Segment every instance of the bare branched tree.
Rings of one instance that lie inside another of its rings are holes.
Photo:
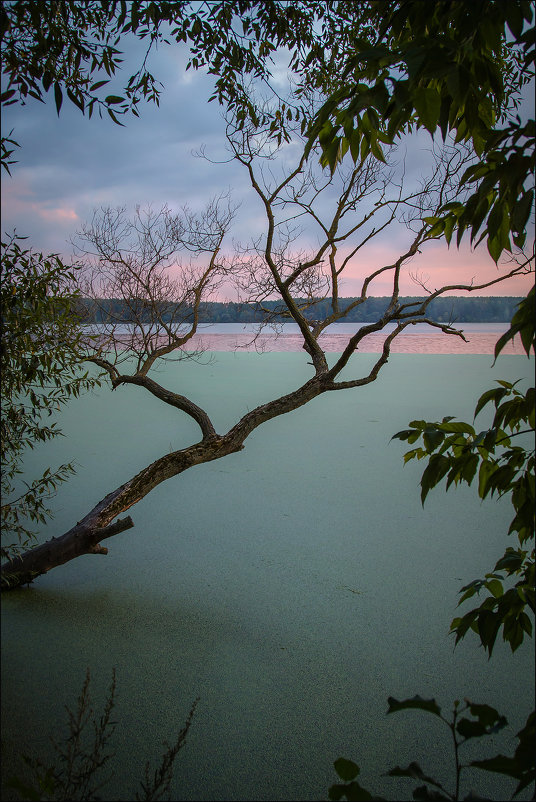
[[[264,234],[248,245],[236,246],[232,259],[224,259],[224,241],[235,211],[225,195],[213,202],[199,216],[186,209],[178,216],[165,208],[158,213],[137,210],[134,220],[128,221],[124,210],[101,210],[83,231],[78,255],[87,258],[87,291],[107,316],[105,335],[88,349],[88,358],[107,373],[113,388],[123,384],[139,384],[163,402],[192,417],[200,428],[200,439],[189,446],[164,455],[113,490],[66,533],[24,553],[2,567],[4,573],[17,576],[10,586],[22,584],[84,553],[107,554],[102,541],[133,526],[131,517],[119,517],[164,481],[192,467],[242,450],[249,435],[264,422],[300,407],[325,392],[361,387],[374,381],[389,358],[392,342],[410,325],[421,322],[440,329],[446,334],[464,338],[463,332],[451,324],[437,323],[426,314],[431,301],[448,290],[478,291],[504,279],[531,271],[533,262],[516,262],[508,271],[483,284],[470,283],[438,287],[412,303],[400,302],[400,274],[430,238],[426,217],[434,216],[442,205],[459,197],[459,182],[470,155],[466,148],[449,143],[431,153],[429,177],[408,187],[403,161],[393,149],[384,167],[371,157],[331,176],[304,158],[299,141],[277,150],[268,132],[228,125],[227,139],[232,159],[242,165],[265,216]],[[201,302],[225,280],[233,279],[242,298],[263,307],[268,300],[279,299],[275,312],[297,323],[312,369],[310,379],[290,393],[267,402],[246,413],[225,434],[217,433],[208,412],[191,400],[160,385],[147,375],[158,359],[181,356],[197,329]],[[344,320],[347,313],[364,303],[377,278],[390,277],[391,291],[388,305],[382,316],[351,335],[331,368],[322,347],[322,334],[328,325]],[[348,306],[340,303],[344,272],[362,258],[368,244],[389,226],[396,227],[399,255],[391,264],[379,265],[363,279],[360,293]],[[367,334],[384,333],[383,350],[367,374],[341,380],[340,375]],[[329,298],[328,313],[320,320],[311,320],[311,310],[320,298]],[[118,328],[126,312],[129,328],[126,334]],[[111,300],[121,300],[114,314]]]
[[[79,281],[83,294],[92,301],[92,316],[102,321],[98,335],[87,334],[87,344],[90,350],[113,356],[101,362],[113,380],[120,374],[110,368],[135,357],[137,375],[144,378],[156,360],[176,352],[184,353],[183,347],[197,332],[200,308],[219,288],[231,266],[221,252],[222,243],[236,212],[227,195],[212,200],[201,213],[196,214],[186,207],[179,213],[174,213],[165,205],[158,213],[149,207],[143,210],[137,207],[133,218],[129,220],[125,208],[102,208],[94,213],[91,224],[85,225],[74,242],[75,252],[85,266]]]

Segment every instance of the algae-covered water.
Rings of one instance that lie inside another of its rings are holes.
[[[33,587],[4,595],[2,623],[2,727],[4,776],[22,772],[20,753],[50,757],[49,737],[65,733],[65,704],[73,707],[89,666],[94,707],[100,711],[114,666],[118,677],[116,756],[103,799],[132,799],[147,759],[156,761],[164,740],[173,741],[196,697],[201,697],[187,741],[177,760],[172,800],[310,800],[327,798],[327,789],[336,779],[332,762],[342,754],[360,764],[362,785],[391,799],[411,798],[411,782],[383,777],[388,768],[418,760],[426,772],[453,786],[449,732],[439,720],[411,710],[386,717],[387,697],[434,696],[447,712],[456,698],[491,704],[506,714],[511,724],[476,754],[514,753],[515,737],[533,704],[534,661],[530,642],[513,654],[499,642],[490,662],[470,635],[454,650],[448,631],[460,586],[488,571],[504,550],[511,513],[508,501],[477,501],[475,488],[433,492],[422,510],[418,484],[423,465],[401,462],[407,445],[389,438],[415,418],[439,419],[448,414],[471,420],[477,396],[497,378],[513,379],[531,375],[534,362],[518,356],[501,356],[493,369],[491,356],[395,355],[375,384],[325,396],[254,431],[241,453],[195,468],[161,485],[131,511],[136,527],[108,541],[109,555],[82,557],[39,579]],[[135,386],[111,392],[106,388],[72,402],[60,418],[66,436],[32,453],[27,462],[28,473],[75,458],[79,470],[54,500],[56,515],[45,536],[63,532],[107,493],[164,452],[188,445],[199,437],[195,424]],[[310,374],[306,356],[299,353],[215,353],[210,364],[170,363],[156,379],[185,394],[209,411],[221,432],[249,408],[289,390]],[[465,787],[500,798],[515,786],[474,770]],[[352,358],[361,371],[378,357],[366,353]]]

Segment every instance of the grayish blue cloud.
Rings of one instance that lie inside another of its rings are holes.
[[[204,145],[209,156],[218,162],[226,160],[225,123],[218,101],[208,102],[213,90],[213,79],[202,72],[185,71],[186,51],[179,46],[163,46],[153,56],[150,67],[154,75],[164,84],[159,108],[151,104],[140,105],[140,119],[132,116],[124,119],[125,127],[116,126],[108,117],[87,119],[66,99],[58,119],[51,93],[46,105],[32,100],[25,106],[12,105],[3,112],[3,132],[14,129],[13,137],[22,146],[15,155],[19,162],[12,167],[13,178],[4,177],[2,184],[2,232],[29,236],[28,243],[42,252],[59,252],[68,257],[72,250],[70,240],[83,223],[91,219],[94,208],[105,205],[132,207],[149,203],[156,209],[165,204],[178,210],[184,203],[195,209],[202,207],[211,197],[230,191],[234,202],[241,205],[232,236],[241,241],[262,233],[264,221],[262,205],[251,189],[244,168],[235,163],[212,163],[192,155]],[[405,153],[407,178],[414,183],[422,172],[431,143],[427,132],[419,132],[408,144]],[[408,241],[407,231],[400,225],[391,229],[376,245],[377,266],[397,248],[404,248]],[[445,269],[450,262],[459,271],[461,262],[441,246],[441,264]],[[475,264],[492,266],[482,246],[478,251]],[[135,45],[127,58],[133,63],[140,57]],[[348,291],[357,291],[359,287],[356,278],[348,283]],[[111,83],[110,92],[120,90]],[[128,62],[124,74],[130,74]]]

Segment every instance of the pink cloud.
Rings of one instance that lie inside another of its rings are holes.
[[[484,242],[473,251],[468,244],[462,243],[459,249],[454,245],[449,249],[445,243],[433,242],[425,245],[422,250],[404,265],[400,279],[401,295],[424,295],[424,290],[414,279],[422,280],[428,289],[433,291],[443,286],[463,284],[477,286],[496,279],[508,273],[515,266],[509,264],[506,258],[496,265],[489,255]],[[357,257],[348,265],[342,289],[342,295],[354,295],[360,292],[363,279],[382,266],[391,264],[403,253],[402,249],[396,251],[386,243],[377,243],[369,247],[361,260]],[[507,279],[475,292],[479,295],[496,296],[512,295],[519,296],[526,294],[534,281],[533,275],[524,275]],[[369,286],[369,295],[386,295],[392,292],[391,273],[386,271]],[[462,290],[453,290],[451,294],[463,294]]]
[[[507,274],[515,266],[509,264],[506,258],[497,266],[488,253],[484,242],[475,250],[463,242],[459,249],[454,245],[450,248],[443,242],[430,242],[423,247],[422,251],[406,262],[402,270],[400,280],[400,295],[405,296],[422,296],[427,293],[415,279],[420,279],[430,291],[452,285],[479,286]],[[393,242],[381,242],[377,240],[355,256],[349,263],[340,279],[339,293],[342,298],[360,295],[364,279],[380,268],[393,264],[408,247],[407,243]],[[479,296],[525,296],[534,282],[534,274],[526,274],[500,281],[485,288],[472,291]],[[387,271],[369,284],[368,296],[386,296],[392,293],[392,271]],[[236,293],[230,284],[221,288],[215,300],[236,300]],[[349,252],[340,247],[338,254],[339,264]],[[467,291],[455,289],[445,294],[463,296]]]
[[[69,221],[78,220],[79,218],[74,209],[68,208],[56,208],[50,209],[39,207],[39,204],[32,204],[37,212],[38,215],[44,219],[50,221]]]
[[[27,199],[34,197],[36,195],[31,188],[28,177],[23,177],[19,172],[9,179],[5,178],[2,182],[2,206],[11,212],[16,213],[26,208],[32,201]]]
[[[42,242],[42,232],[48,229],[51,234],[46,238],[56,240],[46,245],[55,249],[62,248],[64,235],[68,234],[72,225],[79,222],[79,216],[71,204],[58,199],[56,205],[50,201],[37,199],[28,176],[21,171],[8,180],[4,181],[2,187],[2,215],[3,229],[9,231],[15,227],[20,234],[38,234],[40,246]],[[51,222],[54,226],[50,227]]]

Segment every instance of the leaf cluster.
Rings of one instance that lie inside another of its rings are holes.
[[[509,341],[512,341],[516,335],[520,336],[525,353],[529,356],[532,350],[534,354],[535,344],[536,297],[536,289],[533,285],[526,298],[519,302],[517,310],[513,315],[508,329],[497,341],[494,351],[496,359]]]
[[[215,80],[212,99],[225,106],[240,130],[246,123],[266,127],[279,144],[290,139],[289,125],[301,120],[302,133],[308,132],[307,154],[319,141],[323,163],[333,169],[349,150],[354,161],[362,161],[370,154],[385,162],[382,146],[394,143],[404,132],[421,127],[445,136],[452,130],[457,141],[472,142],[480,164],[468,169],[461,183],[475,189],[467,204],[446,204],[440,214],[429,218],[431,236],[445,235],[449,242],[455,227],[460,241],[467,229],[471,230],[471,240],[487,238],[489,252],[496,261],[504,249],[522,245],[534,197],[526,182],[534,172],[534,120],[523,126],[518,118],[500,129],[496,125],[518,105],[518,90],[531,79],[534,48],[533,9],[529,0],[461,3],[423,3],[412,0],[391,0],[385,3],[329,4],[318,1],[257,3],[252,0],[218,0],[211,3],[109,0],[17,0],[3,4],[0,14],[5,88],[1,96],[2,104],[23,103],[30,97],[41,101],[52,90],[58,115],[65,96],[83,112],[105,111],[116,124],[128,111],[138,116],[140,100],[159,103],[161,86],[146,66],[153,45],[177,43],[189,47],[188,69],[205,69]],[[269,109],[254,102],[250,81],[269,86],[276,51],[287,50],[291,74],[298,80],[298,97],[284,102],[272,86],[275,107]],[[123,89],[110,92],[108,86],[123,64],[121,48],[130,37],[148,42],[143,64],[123,82]],[[329,97],[312,121],[307,97],[318,91]],[[12,139],[2,140],[2,164],[9,170]]]
[[[531,178],[536,167],[535,146],[535,121],[530,119],[524,126],[519,119],[505,128],[490,134],[486,142],[486,153],[478,163],[467,169],[461,180],[461,186],[476,187],[466,203],[455,202],[444,205],[438,216],[425,218],[431,224],[430,237],[436,237],[444,234],[449,244],[454,229],[457,228],[457,244],[459,245],[466,231],[470,231],[470,241],[479,244],[486,236],[488,251],[496,263],[504,250],[512,251],[514,245],[521,249],[526,242],[527,227],[534,201],[534,191]]]
[[[11,556],[21,546],[25,546],[33,534],[26,522],[43,523],[50,514],[46,502],[74,469],[71,463],[59,466],[56,470],[46,469],[42,476],[24,484],[25,490],[16,494],[24,451],[62,434],[53,416],[68,400],[98,384],[98,380],[80,367],[83,357],[80,341],[78,295],[73,287],[75,267],[64,265],[56,255],[44,256],[21,247],[19,238],[13,238],[1,245],[1,342],[0,353],[2,416],[0,426],[0,444],[2,503],[1,510],[3,535],[15,537],[15,542],[2,547],[2,556]]]
[[[534,171],[534,119],[523,126],[518,116],[503,128],[497,127],[519,104],[519,89],[533,78],[534,41],[533,6],[528,0],[516,2],[427,3],[404,0],[372,5],[368,13],[377,35],[371,46],[370,36],[356,38],[353,52],[349,51],[339,87],[332,92],[309,129],[308,152],[318,139],[322,150],[322,162],[332,170],[349,149],[355,162],[370,153],[383,160],[380,142],[394,143],[403,133],[423,127],[433,135],[439,129],[443,139],[452,131],[457,141],[471,142],[480,162],[466,171],[461,183],[474,190],[467,203],[446,204],[439,215],[429,219],[431,237],[444,234],[449,242],[454,228],[458,228],[458,245],[466,230],[471,230],[471,241],[487,238],[489,252],[496,262],[504,249],[512,250],[511,231],[514,245],[521,247],[525,240],[525,229],[534,198],[529,185]]]
[[[11,137],[13,133],[13,128],[6,137],[1,136],[0,145],[0,163],[2,168],[6,170],[9,175],[11,175],[10,166],[16,163],[16,160],[10,158],[17,148],[20,147],[19,143]]]
[[[14,0],[1,6],[0,21],[3,54],[2,71],[7,85],[1,96],[1,104],[24,103],[30,97],[42,102],[49,90],[53,90],[58,115],[65,95],[83,113],[106,112],[115,123],[122,125],[119,117],[129,112],[139,116],[137,108],[141,100],[159,103],[161,85],[147,68],[149,54],[154,45],[173,42],[188,44],[190,55],[186,69],[206,68],[216,78],[213,98],[236,111],[238,120],[252,119],[258,121],[258,112],[248,96],[246,82],[249,76],[266,80],[273,52],[279,47],[287,46],[296,50],[313,44],[315,39],[314,26],[327,12],[324,3],[314,0],[301,4],[290,4],[279,0],[260,4],[251,0],[216,0],[210,3],[137,0]],[[145,56],[137,71],[124,80],[122,94],[105,94],[107,86],[121,69],[123,52],[119,49],[130,38],[148,41]]]
[[[507,496],[510,500],[515,513],[507,533],[517,535],[517,548],[508,547],[492,571],[462,587],[459,605],[483,591],[487,594],[485,600],[477,607],[451,622],[451,632],[455,633],[457,643],[470,630],[477,633],[483,646],[491,656],[498,632],[502,629],[503,638],[515,652],[527,635],[532,636],[533,624],[526,611],[535,612],[534,578],[535,494],[535,457],[532,448],[520,445],[516,438],[535,433],[535,387],[530,387],[523,393],[515,386],[519,383],[499,380],[498,385],[482,394],[475,407],[475,418],[490,404],[495,411],[489,428],[477,431],[472,424],[445,416],[441,422],[411,421],[409,429],[398,432],[393,437],[412,444],[420,441],[420,445],[405,454],[404,461],[426,459],[428,464],[421,477],[421,499],[423,504],[429,492],[446,478],[446,489],[461,482],[470,485],[477,478],[479,498]],[[534,287],[520,304],[509,329],[496,344],[496,357],[508,341],[519,333],[527,355],[534,349]],[[509,578],[517,579],[514,585],[506,589],[504,583]]]
[[[536,730],[536,714],[531,712],[524,726],[517,734],[518,744],[512,757],[508,757],[501,754],[491,758],[461,763],[460,750],[468,741],[492,735],[507,726],[507,719],[491,706],[484,704],[477,704],[466,699],[463,704],[456,700],[450,720],[443,715],[435,699],[426,699],[416,696],[402,701],[389,697],[387,714],[408,710],[420,710],[438,718],[449,728],[453,743],[456,783],[454,792],[447,791],[441,783],[425,773],[417,762],[412,762],[406,767],[397,766],[388,771],[385,776],[407,778],[424,784],[414,788],[412,796],[416,800],[460,800],[460,782],[462,774],[469,769],[477,769],[507,776],[517,780],[514,797],[535,780],[533,747]],[[381,796],[373,795],[356,780],[360,772],[359,766],[350,760],[340,758],[334,762],[335,771],[342,782],[332,785],[329,790],[329,800],[384,800]],[[477,798],[471,792],[462,799],[469,800]]]
[[[121,51],[117,48],[123,35],[133,31],[140,39],[150,35],[151,43],[161,38],[159,32],[160,16],[157,3],[128,3],[123,0],[103,0],[103,2],[66,0],[17,0],[3,5],[0,14],[0,26],[2,42],[2,73],[5,79],[5,88],[1,96],[2,105],[27,102],[28,97],[43,102],[47,92],[53,91],[56,108],[59,115],[65,95],[83,114],[87,111],[89,118],[97,108],[101,116],[104,109],[115,123],[121,124],[116,116],[130,111],[137,115],[136,108],[141,98],[158,103],[159,91],[158,84],[145,65],[145,61],[138,71],[130,77],[125,87],[125,96],[101,93],[115,75],[123,61]],[[145,22],[146,27],[137,27]]]

